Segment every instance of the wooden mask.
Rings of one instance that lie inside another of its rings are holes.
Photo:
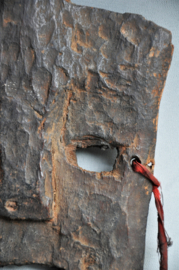
[[[92,270],[142,269],[144,257],[145,235],[148,209],[152,188],[151,184],[143,177],[133,172],[130,163],[132,157],[137,156],[143,164],[154,163],[154,154],[156,138],[158,111],[160,101],[172,55],[171,33],[138,15],[132,14],[119,14],[94,8],[77,6],[62,0],[3,0],[0,5],[1,61],[1,175],[0,190],[0,261],[0,265],[17,264],[42,264],[70,270]],[[117,148],[117,155],[113,170],[109,172],[90,172],[79,167],[76,158],[76,149],[90,147]]]

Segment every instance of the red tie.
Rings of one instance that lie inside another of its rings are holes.
[[[158,213],[158,248],[160,252],[161,257],[160,258],[160,270],[168,270],[168,246],[172,245],[171,239],[168,237],[164,227],[164,217],[163,206],[162,206],[160,193],[158,189],[158,188],[160,185],[160,183],[154,176],[145,166],[140,163],[135,159],[132,159],[132,167],[134,171],[141,174],[147,178],[152,182],[153,186],[153,193],[155,198],[155,202]]]

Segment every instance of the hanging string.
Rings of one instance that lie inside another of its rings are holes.
[[[158,213],[158,249],[160,253],[160,270],[168,270],[168,246],[172,246],[172,242],[164,228],[164,215],[163,206],[161,202],[161,196],[158,187],[160,187],[160,183],[148,169],[134,158],[133,160],[132,158],[132,167],[134,171],[141,174],[151,181],[153,185],[153,193],[155,198],[155,202]]]

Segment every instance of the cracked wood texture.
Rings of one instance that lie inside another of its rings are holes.
[[[0,265],[17,264],[42,264],[70,270],[139,270],[143,269],[146,224],[152,185],[143,177],[133,172],[130,165],[130,158],[137,155],[143,164],[153,161],[156,139],[158,109],[172,55],[171,33],[138,15],[132,14],[120,14],[98,9],[73,5],[70,1],[56,0],[0,0],[1,82],[1,132],[0,231]],[[112,171],[99,173],[86,171],[77,166],[75,149],[93,146],[104,147],[117,147],[118,154]]]

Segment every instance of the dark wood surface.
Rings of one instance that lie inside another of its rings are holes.
[[[133,172],[130,165],[131,157],[138,156],[143,164],[147,164],[154,159],[159,104],[170,64],[173,50],[170,32],[138,15],[132,14],[120,14],[98,9],[77,6],[62,0],[46,1],[4,0],[0,5],[1,71],[1,147],[0,218],[0,265],[15,264],[21,265],[36,263],[76,270],[92,269],[117,270],[115,269],[136,270],[143,269],[146,223],[152,186],[147,180]],[[78,167],[75,153],[76,149],[104,145],[110,148],[117,147],[118,155],[112,171],[99,173],[86,171]]]

